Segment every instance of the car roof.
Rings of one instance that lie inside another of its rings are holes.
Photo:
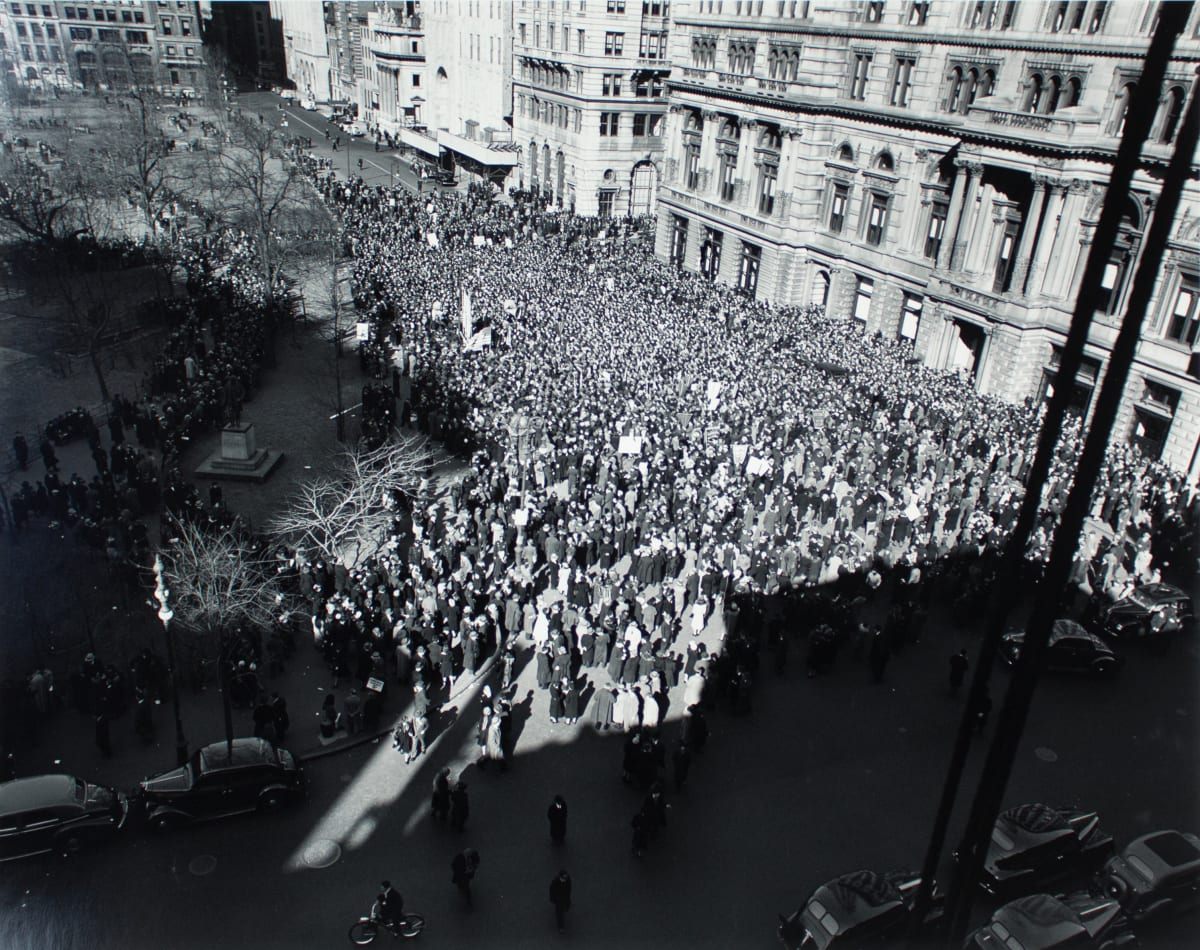
[[[1110,652],[1107,646],[1102,639],[1074,621],[1066,619],[1061,619],[1054,622],[1049,642],[1052,644],[1065,638],[1086,640],[1101,648],[1106,652]]]
[[[51,774],[16,779],[0,784],[0,813],[9,813],[29,810],[35,808],[43,808],[67,805],[78,806],[75,795],[77,779],[73,776],[64,774]]]
[[[1011,902],[1002,907],[993,914],[992,921],[1001,923],[1026,950],[1039,950],[1061,946],[1082,936],[1086,939],[1087,929],[1081,922],[1077,914],[1061,901],[1047,894],[1034,894]]]
[[[224,741],[213,743],[200,749],[198,754],[202,771],[207,772],[262,764],[266,762],[274,764],[276,760],[274,748],[269,742],[256,738],[241,738],[233,740],[231,756],[229,745]]]
[[[1125,850],[1126,856],[1136,856],[1153,871],[1156,878],[1163,877],[1180,868],[1200,865],[1200,850],[1194,840],[1177,831],[1160,831],[1134,840]]]
[[[1157,600],[1164,601],[1187,599],[1187,595],[1182,589],[1166,583],[1152,583],[1136,587],[1133,593]]]

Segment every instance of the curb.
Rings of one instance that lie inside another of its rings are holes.
[[[346,739],[335,745],[315,749],[309,752],[294,754],[300,764],[316,761],[372,743],[392,733],[395,727],[401,720],[402,716],[397,716],[388,728]],[[461,686],[457,682],[446,700],[448,703],[475,686],[488,676],[492,670],[500,653],[498,649],[475,674],[473,678]],[[460,677],[458,682],[462,682],[464,678]]]

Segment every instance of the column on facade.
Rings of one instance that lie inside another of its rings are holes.
[[[996,203],[997,193],[994,186],[981,184],[977,189],[977,201],[967,206],[964,212],[965,217],[963,230],[966,234],[963,248],[958,266],[963,270],[975,274],[981,273],[986,269],[989,249],[996,226]]]
[[[938,269],[947,270],[953,262],[953,249],[965,209],[969,201],[973,200],[976,181],[976,173],[982,167],[972,163],[958,162],[959,170],[956,176],[952,190],[948,218],[937,260]]]
[[[735,199],[736,206],[742,209],[748,209],[754,189],[757,170],[755,163],[755,150],[759,128],[759,122],[752,120],[741,123],[738,150],[735,181],[741,181]]]
[[[1068,183],[1061,180],[1048,180],[1045,221],[1038,239],[1026,281],[1026,291],[1028,295],[1044,294],[1043,278],[1046,274],[1061,227],[1060,223],[1065,209]]]
[[[1087,206],[1090,183],[1076,179],[1071,181],[1067,189],[1051,256],[1055,266],[1046,268],[1043,281],[1043,293],[1055,298],[1064,298],[1072,288],[1081,253],[1079,239],[1081,232],[1080,220]]]
[[[1044,176],[1034,175],[1034,190],[1025,220],[1017,250],[1016,261],[1010,286],[1015,294],[1024,296],[1026,280],[1038,238],[1044,229],[1040,227],[1040,220],[1047,195],[1048,181]]]
[[[696,190],[703,195],[709,195],[718,177],[717,164],[717,149],[716,142],[721,118],[718,112],[707,110],[702,113],[703,125],[699,167],[700,187]]]
[[[664,151],[664,179],[667,184],[676,185],[680,183],[683,166],[683,129],[685,118],[683,107],[677,105],[671,105],[666,118],[666,139]]]

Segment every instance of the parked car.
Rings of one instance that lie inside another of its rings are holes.
[[[1102,614],[1101,631],[1104,635],[1120,639],[1132,639],[1163,636],[1188,631],[1195,626],[1195,612],[1191,599],[1186,592],[1170,584],[1154,583],[1137,587],[1130,595],[1115,602]]]
[[[55,851],[69,855],[113,837],[125,825],[129,812],[128,798],[117,790],[66,774],[52,774],[17,779],[0,783],[0,862]]]
[[[1001,814],[994,825],[984,864],[981,885],[985,891],[995,894],[1010,894],[1033,891],[1049,882],[1077,872],[1090,874],[1096,870],[1113,851],[1113,838],[1099,828],[1099,817],[1095,811],[1051,807],[1040,802],[1013,807]]]
[[[969,936],[966,946],[972,950],[1051,950],[1055,948],[1089,948],[1093,950],[1112,950],[1137,946],[1137,941],[1117,900],[1099,898],[1087,893],[1076,893],[1060,897],[1038,894],[1022,897],[999,908],[985,925]]]
[[[281,89],[279,93],[280,97],[285,101],[291,102],[296,99],[296,92],[290,89]]]
[[[864,870],[843,875],[817,888],[800,909],[787,916],[779,915],[778,937],[788,950],[847,950],[884,943],[903,933],[911,922],[916,896],[921,880],[919,873],[910,871],[894,871],[883,873]],[[931,923],[940,917],[943,899],[934,885],[934,907],[926,922]]]
[[[1115,653],[1101,638],[1091,633],[1078,623],[1068,619],[1059,619],[1054,622],[1045,656],[1045,669],[1049,671],[1089,673],[1105,675],[1117,672],[1124,664],[1124,658]],[[1005,634],[1001,644],[1001,656],[1008,665],[1014,665],[1019,657],[1025,640],[1025,634],[1022,630]]]
[[[347,134],[352,137],[360,137],[365,136],[367,130],[364,123],[356,120],[345,122],[342,127]]]
[[[302,798],[305,790],[303,771],[290,752],[259,738],[241,738],[233,740],[232,755],[225,740],[200,748],[185,765],[152,776],[140,783],[140,793],[146,818],[153,829],[164,830],[192,822],[255,811],[273,811],[292,801]]]
[[[317,111],[318,106],[315,100],[310,98],[304,98],[300,100],[300,107],[307,111]]]
[[[1106,863],[1096,880],[1100,892],[1120,902],[1122,909],[1136,924],[1146,920],[1185,912],[1200,906],[1200,836],[1168,829],[1139,837]]]

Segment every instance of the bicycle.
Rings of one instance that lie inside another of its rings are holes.
[[[425,918],[418,914],[404,914],[399,922],[394,924],[382,919],[376,907],[372,907],[371,913],[355,922],[349,930],[349,939],[355,946],[366,946],[373,942],[380,931],[385,930],[395,937],[410,939],[419,935],[425,927]]]

